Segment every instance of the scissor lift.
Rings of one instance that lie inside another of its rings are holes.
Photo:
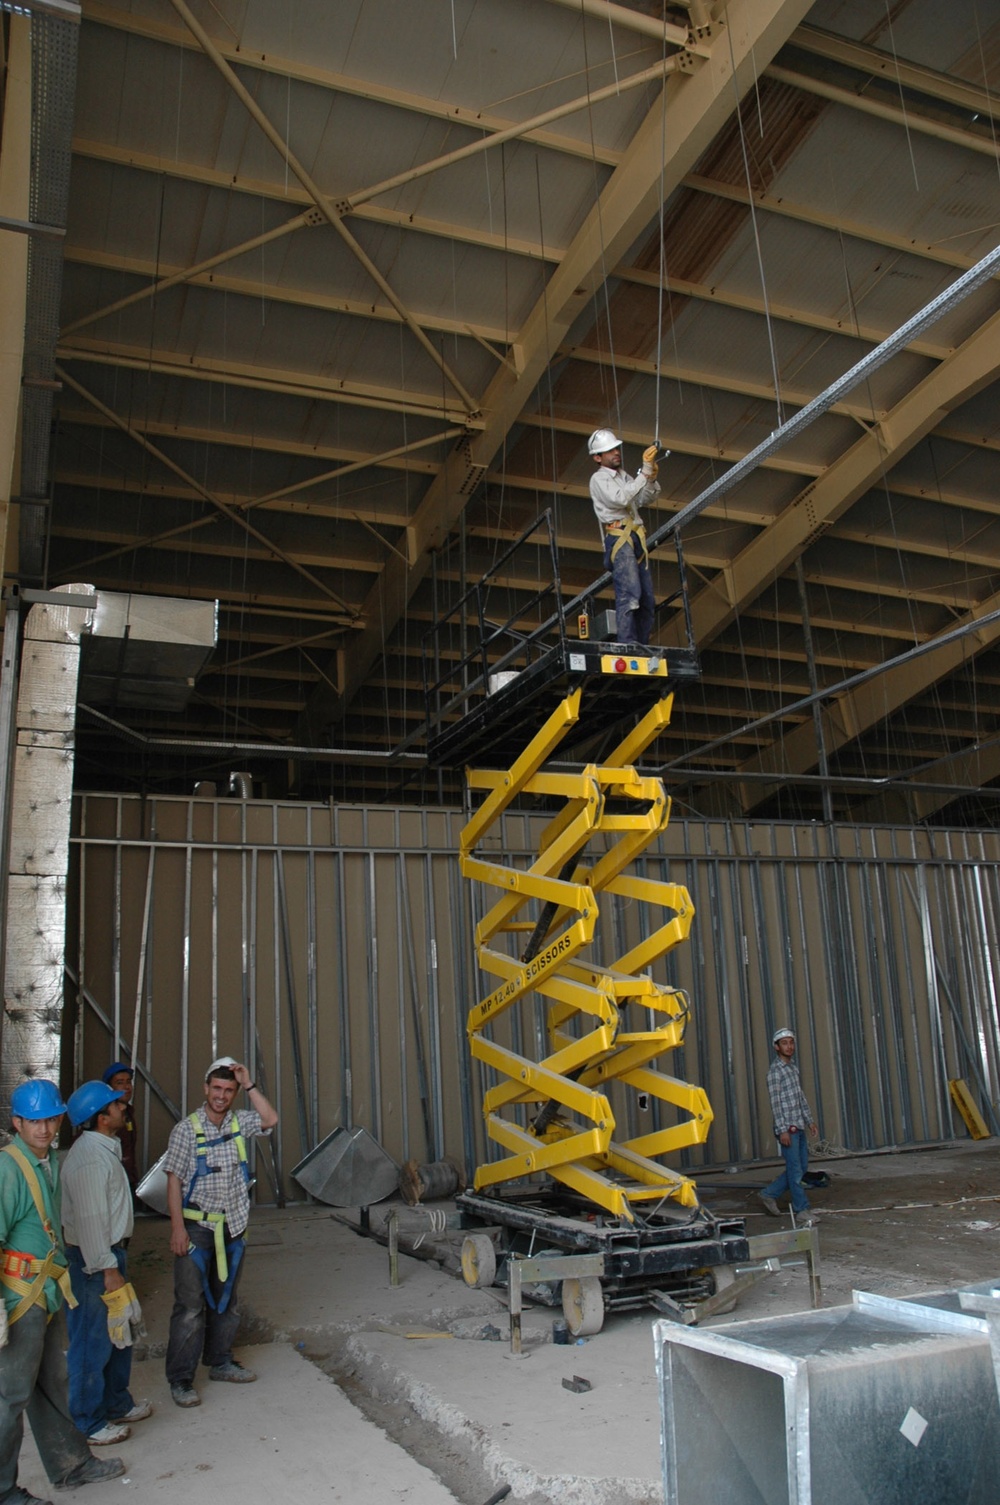
[[[482,1104],[488,1138],[501,1152],[477,1167],[472,1187],[457,1199],[469,1231],[463,1247],[463,1273],[473,1286],[503,1281],[509,1258],[558,1251],[577,1256],[573,1276],[556,1288],[538,1283],[533,1297],[562,1305],[573,1333],[598,1332],[605,1310],[650,1305],[676,1315],[731,1283],[733,1265],[749,1257],[743,1219],[719,1220],[700,1204],[694,1180],[655,1159],[704,1142],[714,1115],[703,1090],[657,1068],[658,1061],[683,1043],[690,1010],[682,990],[654,982],[651,971],[658,960],[688,937],[694,911],[686,888],[629,871],[667,825],[671,806],[661,780],[641,773],[635,764],[670,721],[675,683],[698,675],[694,649],[659,650],[568,639],[562,616],[499,660],[518,669],[490,677],[488,657],[437,723],[428,748],[431,762],[451,764],[514,754],[507,766],[466,768],[468,789],[482,800],[461,832],[462,874],[497,895],[475,930],[479,967],[498,983],[467,1012],[470,1054],[495,1076]],[[642,938],[606,964],[590,955],[604,896],[643,906]],[[504,860],[497,824],[524,797],[536,797],[548,812],[534,858],[527,866]],[[617,1139],[612,1095],[620,1105],[628,1093],[638,1098],[657,1125],[631,1138]],[[556,754],[602,733],[614,743],[599,758],[567,767]],[[544,1001],[544,1030],[535,1030],[531,1004]],[[534,1055],[520,1042],[545,1038]]]

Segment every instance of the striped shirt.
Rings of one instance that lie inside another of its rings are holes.
[[[67,1243],[80,1247],[87,1275],[117,1266],[112,1246],[131,1236],[133,1229],[133,1208],[131,1190],[121,1157],[119,1138],[86,1129],[70,1148],[62,1168],[62,1205],[64,1233]]]
[[[802,1129],[813,1125],[814,1121],[810,1108],[802,1090],[798,1068],[794,1063],[776,1055],[768,1071],[767,1084],[774,1121],[774,1132],[777,1137],[795,1127]]]

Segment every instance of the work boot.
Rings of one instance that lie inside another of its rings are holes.
[[[184,1408],[194,1407],[201,1405],[201,1399],[197,1391],[188,1383],[182,1382],[170,1385],[170,1391],[171,1397],[175,1404]]]
[[[255,1372],[245,1367],[233,1358],[222,1364],[213,1366],[209,1370],[209,1378],[214,1381],[221,1381],[235,1383],[248,1383],[256,1381],[257,1377]]]
[[[123,1475],[126,1471],[124,1462],[119,1458],[98,1459],[92,1455],[68,1472],[55,1486],[59,1490],[73,1489],[90,1482],[104,1482]]]
[[[767,1213],[773,1217],[781,1217],[781,1212],[779,1206],[774,1198],[762,1192],[759,1195],[759,1199]]]
[[[42,1499],[18,1487],[12,1492],[4,1497],[2,1505],[52,1505],[51,1501]]]
[[[804,1214],[797,1216],[796,1221],[797,1228],[809,1228],[818,1226],[820,1219],[820,1214],[813,1210],[807,1210]]]

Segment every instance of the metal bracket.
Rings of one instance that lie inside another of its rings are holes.
[[[508,1262],[508,1292],[510,1323],[510,1353],[519,1358],[522,1354],[522,1285],[589,1276],[602,1276],[605,1272],[605,1260],[602,1254],[576,1255],[542,1255],[525,1258],[512,1257]]]

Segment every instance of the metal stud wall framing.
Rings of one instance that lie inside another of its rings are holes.
[[[453,1157],[468,1167],[487,1155],[479,1118],[483,1085],[465,1050],[465,1012],[481,993],[471,941],[481,901],[460,878],[456,854],[461,811],[86,794],[76,801],[67,958],[71,998],[78,1000],[74,1074],[80,1081],[135,1044],[145,1164],[161,1154],[171,1123],[200,1100],[203,1066],[219,1052],[243,1056],[282,1114],[273,1157],[261,1157],[258,1194],[264,1199],[300,1196],[287,1172],[337,1125],[364,1125],[396,1160]],[[684,1157],[687,1165],[742,1163],[773,1156],[765,1083],[773,1028],[787,1022],[797,1031],[803,1081],[826,1138],[855,1150],[938,1141],[965,1132],[949,1104],[948,1078],[964,1076],[993,1130],[1000,1069],[997,962],[1000,921],[1000,836],[993,832],[675,822],[638,871],[687,884],[697,908],[691,942],[670,954],[668,981],[688,991],[692,1012],[685,1047],[668,1069],[707,1088],[716,1116],[706,1147]],[[610,952],[642,938],[642,908],[619,901],[600,919]],[[496,842],[526,862],[535,849],[536,816],[508,814]],[[519,1051],[527,1033],[542,1039],[540,1012],[498,1024]],[[618,1104],[629,1136],[657,1125],[640,1106]]]

